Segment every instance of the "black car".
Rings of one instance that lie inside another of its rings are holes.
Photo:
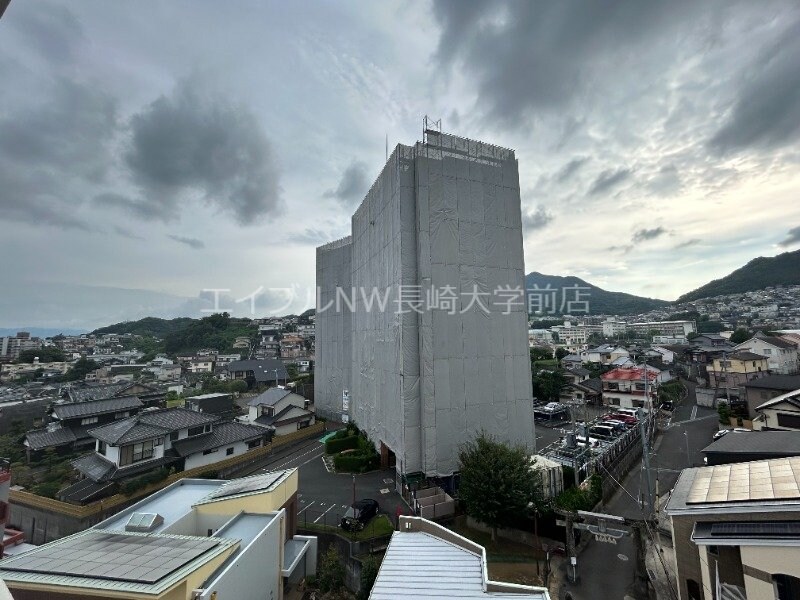
[[[367,523],[378,514],[379,508],[378,502],[372,499],[362,499],[352,504],[341,520],[340,525],[344,530],[351,531],[358,531],[363,530]]]

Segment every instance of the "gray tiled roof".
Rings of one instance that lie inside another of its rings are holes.
[[[97,439],[112,445],[122,445],[166,435],[171,431],[163,427],[159,427],[139,422],[137,417],[131,417],[89,430],[89,434]]]
[[[50,431],[46,429],[34,430],[27,432],[26,439],[31,450],[39,450],[51,447],[70,444],[76,441],[76,435],[68,428],[63,427]]]
[[[258,396],[252,399],[248,402],[248,406],[273,406],[278,402],[287,396],[292,393],[290,390],[278,388],[270,388]]]
[[[293,405],[288,405],[274,416],[262,415],[255,420],[255,423],[264,426],[269,426],[277,424],[286,424],[303,419],[314,414],[314,413],[303,408]],[[289,416],[294,411],[296,414]]]
[[[106,480],[116,469],[115,464],[100,456],[96,453],[90,453],[72,461],[72,465],[80,472],[93,481],[97,482]]]
[[[190,438],[180,440],[173,442],[172,446],[179,455],[184,457],[202,451],[217,448],[238,442],[253,440],[265,436],[265,431],[262,427],[233,422],[216,424],[211,433],[204,434]]]
[[[212,423],[219,419],[216,415],[197,412],[182,408],[171,408],[167,409],[145,411],[133,417],[92,429],[89,433],[94,437],[113,445],[122,445],[165,435],[171,432]]]
[[[83,402],[93,400],[105,399],[112,397],[130,385],[130,381],[110,384],[95,385],[84,387],[72,387],[69,391],[69,397],[74,402]]]
[[[56,416],[62,420],[78,418],[95,415],[141,408],[144,404],[135,396],[126,396],[121,397],[60,404],[56,404],[53,409]]]
[[[800,431],[755,431],[750,433],[740,432],[730,433],[718,439],[703,449],[702,453],[733,453],[756,454],[772,454],[780,453],[785,456],[800,455]]]
[[[276,375],[275,370],[277,369],[278,379],[285,379],[289,377],[285,367],[281,361],[277,359],[264,359],[260,360],[249,360],[233,361],[226,366],[229,373],[240,371],[252,371],[256,382],[267,382],[276,380]]]
[[[743,386],[750,388],[772,389],[786,391],[792,391],[800,388],[800,375],[791,375],[775,374],[762,377],[746,382]]]

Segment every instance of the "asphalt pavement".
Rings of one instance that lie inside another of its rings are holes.
[[[684,380],[687,390],[687,396],[670,417],[660,423],[660,432],[651,455],[652,493],[667,494],[674,485],[681,470],[686,467],[702,465],[703,461],[701,450],[711,443],[713,434],[717,429],[717,413],[712,409],[696,406],[695,384]],[[577,558],[577,570],[579,579],[576,584],[566,584],[565,590],[576,600],[620,600],[630,597],[635,568],[635,555],[633,539],[626,536],[613,545],[592,539]],[[647,496],[640,462],[635,465],[621,483],[621,487],[602,508],[602,512],[633,519],[643,518],[644,514],[639,501]]]

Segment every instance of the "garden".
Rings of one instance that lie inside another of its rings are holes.
[[[364,433],[360,431],[355,424],[349,424],[345,429],[340,430],[326,440],[325,445],[325,453],[332,457],[333,464],[337,472],[362,473],[379,468],[380,458],[371,442]]]

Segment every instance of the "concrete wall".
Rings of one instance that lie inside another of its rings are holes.
[[[316,350],[314,403],[318,413],[328,418],[340,419],[342,412],[342,392],[350,389],[352,365],[352,311],[342,300],[342,292],[349,298],[352,292],[352,244],[349,237],[337,242],[318,248],[316,265],[317,297],[315,328],[315,338]],[[337,290],[341,290],[338,300],[337,306]]]
[[[220,572],[216,579],[209,583],[200,598],[209,599],[215,594],[215,600],[235,600],[247,598],[258,598],[277,600],[282,597],[282,581],[281,570],[283,562],[283,530],[285,515],[281,514],[270,522],[249,545],[241,550],[238,556]]]
[[[248,445],[244,442],[237,442],[220,448],[215,452],[205,455],[201,453],[197,453],[186,457],[184,470],[187,470],[198,467],[212,464],[233,456],[238,456],[244,454],[248,451]],[[226,451],[229,448],[234,448],[233,454],[228,455]]]

